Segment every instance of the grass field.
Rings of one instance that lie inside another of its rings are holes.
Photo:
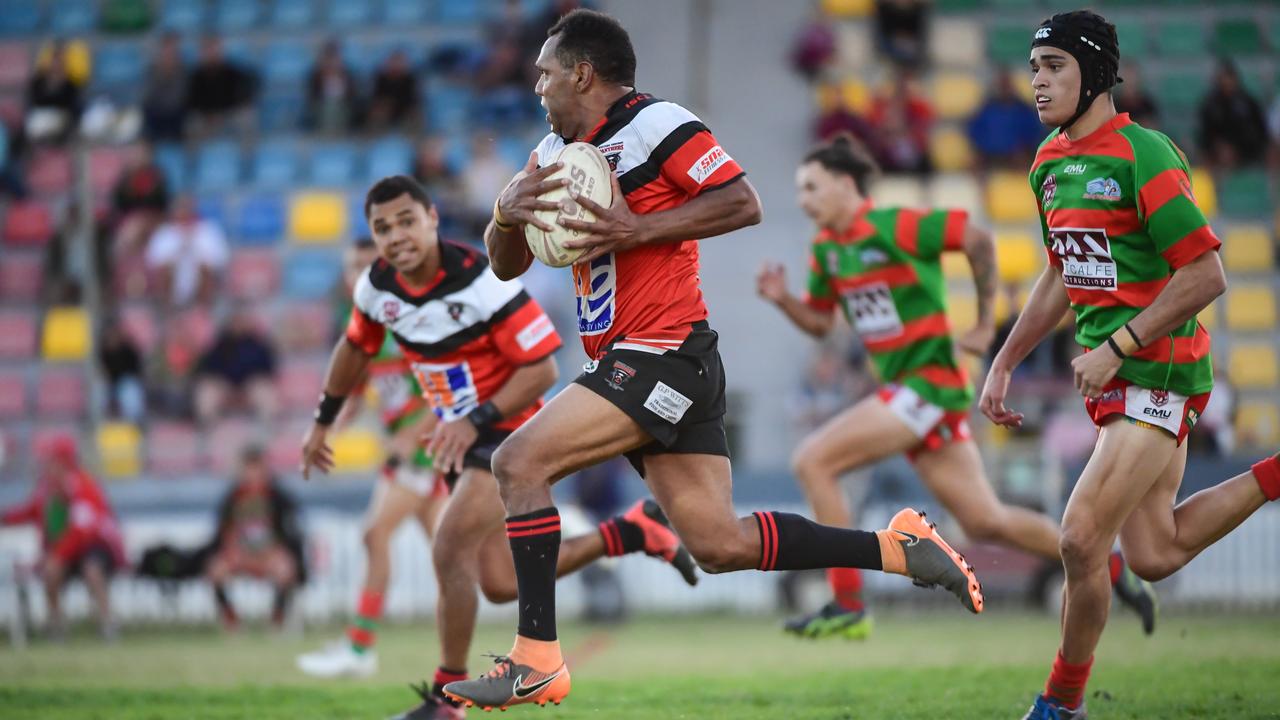
[[[1043,680],[1056,645],[1056,621],[995,610],[980,618],[941,613],[878,616],[874,636],[864,643],[798,641],[782,635],[774,618],[646,618],[612,630],[572,624],[561,629],[574,678],[574,692],[560,708],[518,708],[510,712],[537,718],[824,718],[1019,719]],[[373,680],[341,683],[311,681],[294,671],[293,655],[332,638],[333,632],[315,631],[305,639],[253,634],[222,638],[211,631],[138,631],[111,647],[85,637],[60,647],[39,643],[24,651],[0,650],[0,718],[262,718],[381,718],[411,705],[415,699],[405,684],[430,676],[436,654],[433,630],[416,625],[387,627],[380,638],[381,673]],[[1201,616],[1164,617],[1155,638],[1143,638],[1132,617],[1117,615],[1101,647],[1089,698],[1091,717],[1151,720],[1158,718],[1280,718],[1280,618],[1259,616],[1216,618]],[[487,667],[480,652],[509,648],[510,626],[482,626],[474,648],[473,672]]]

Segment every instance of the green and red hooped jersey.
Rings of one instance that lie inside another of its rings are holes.
[[[864,343],[881,380],[907,386],[926,401],[947,410],[966,410],[974,398],[967,374],[958,363],[946,313],[945,284],[940,258],[943,251],[962,249],[967,213],[959,210],[923,211],[891,207],[879,208],[867,201],[859,210],[849,228],[840,234],[824,230],[813,241],[807,292],[805,302],[817,310],[831,311],[839,304]]]
[[[1037,198],[1048,261],[1059,269],[1076,319],[1076,341],[1092,351],[1154,301],[1177,269],[1222,245],[1196,203],[1184,155],[1166,135],[1131,122],[1127,114],[1120,114],[1091,134],[1074,142],[1057,130],[1041,144],[1030,173],[1030,183]],[[1144,339],[1145,345],[1123,361],[1118,376],[1146,388],[1171,390],[1189,397],[1212,390],[1213,380],[1209,334],[1194,316],[1165,337]]]

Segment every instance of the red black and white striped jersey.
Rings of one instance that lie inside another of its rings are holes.
[[[680,347],[694,323],[708,317],[700,289],[698,242],[692,238],[685,241],[652,245],[602,256],[586,266],[573,266],[580,335],[587,355],[597,359],[610,346],[659,353]],[[731,184],[746,174],[696,116],[677,104],[633,91],[613,104],[599,122],[581,141],[592,143],[602,151],[616,175],[629,208],[639,215],[678,207],[698,195]],[[565,144],[565,139],[551,133],[536,146],[540,164],[548,164]]]
[[[518,281],[502,281],[494,275],[484,254],[462,245],[440,241],[441,266],[431,284],[424,288],[410,288],[388,262],[378,258],[360,277],[353,290],[354,305],[346,333],[347,340],[369,355],[377,354],[388,329],[404,353],[423,390],[424,396],[441,419],[448,421],[461,417],[488,400],[505,384],[518,367],[541,360],[556,351],[562,343],[549,318]],[[495,425],[498,429],[515,430],[542,406],[541,400]]]

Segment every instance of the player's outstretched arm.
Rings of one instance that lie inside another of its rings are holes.
[[[962,250],[971,268],[977,296],[977,322],[975,327],[956,340],[962,350],[978,356],[985,356],[995,336],[996,328],[994,310],[997,287],[997,266],[995,245],[990,232],[966,223]]]
[[[792,323],[808,334],[818,338],[824,337],[831,332],[834,323],[833,311],[824,311],[813,307],[789,292],[786,285],[785,270],[780,263],[766,262],[757,275],[757,292],[764,299],[776,305]]]
[[[527,271],[533,260],[524,232],[525,224],[532,224],[545,231],[550,232],[553,227],[533,216],[536,210],[556,210],[556,204],[539,199],[546,192],[569,183],[567,179],[548,181],[548,177],[561,167],[562,163],[553,163],[544,168],[538,169],[538,157],[536,151],[531,153],[526,166],[514,176],[495,202],[494,213],[484,232],[484,241],[493,272],[502,280],[514,279]]]
[[[300,472],[307,480],[312,466],[326,473],[333,468],[332,450],[327,443],[327,433],[346,397],[352,392],[366,372],[371,357],[343,336],[336,344],[327,369],[320,407],[317,411],[316,418],[303,441]]]
[[[1071,306],[1062,281],[1060,268],[1050,264],[1045,269],[1037,281],[1008,338],[992,362],[979,403],[980,410],[995,424],[1011,427],[1019,427],[1024,416],[1006,408],[1004,404],[1012,371],[1058,324]]]

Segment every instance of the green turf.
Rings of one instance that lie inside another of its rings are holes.
[[[1042,682],[1056,645],[1056,621],[993,610],[979,619],[945,611],[904,615],[880,613],[873,638],[865,642],[801,640],[782,635],[774,618],[645,618],[613,630],[574,625],[561,629],[574,677],[574,693],[560,709],[517,708],[511,712],[536,718],[905,718],[1019,718]],[[385,627],[381,640],[381,674],[371,681],[321,682],[301,677],[293,668],[293,656],[333,637],[320,631],[305,639],[249,634],[228,638],[197,631],[136,631],[109,648],[85,637],[64,646],[37,644],[22,652],[0,650],[0,718],[380,718],[409,706],[414,698],[405,685],[430,674],[435,660],[434,633],[423,625]],[[1091,718],[1280,718],[1280,617],[1165,617],[1155,638],[1143,638],[1133,617],[1117,614],[1104,640],[1090,691]],[[480,628],[472,671],[484,668],[480,652],[508,648],[511,629],[505,624]]]

